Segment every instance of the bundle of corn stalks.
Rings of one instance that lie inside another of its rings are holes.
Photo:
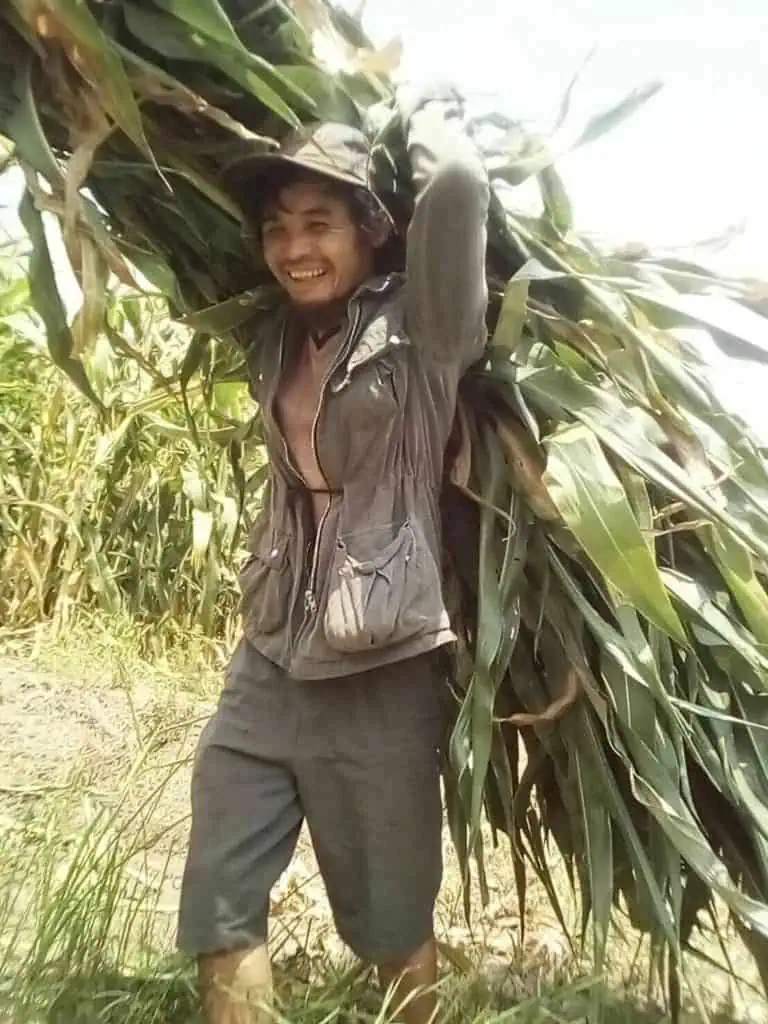
[[[653,963],[666,980],[673,1011],[678,1007],[686,951],[706,908],[726,907],[768,984],[768,614],[768,474],[758,438],[723,406],[697,338],[765,357],[755,346],[767,324],[744,304],[746,289],[681,261],[606,257],[572,230],[570,203],[552,164],[560,153],[597,137],[654,93],[654,84],[574,130],[566,96],[556,134],[548,140],[526,136],[515,122],[499,115],[474,124],[493,182],[488,258],[490,338],[487,356],[466,378],[444,497],[447,588],[459,637],[454,684],[458,707],[445,772],[450,826],[462,863],[481,862],[481,819],[509,835],[522,914],[529,866],[542,878],[557,914],[562,912],[548,856],[556,845],[582,898],[584,930],[600,969],[612,920],[621,913],[652,936]],[[263,301],[267,277],[258,253],[247,245],[244,212],[220,184],[220,167],[247,146],[267,146],[300,121],[335,118],[375,130],[382,193],[399,224],[408,218],[411,187],[404,159],[402,127],[387,77],[394,48],[374,53],[355,20],[319,0],[195,0],[89,0],[9,0],[0,15],[0,130],[12,140],[27,183],[20,213],[33,245],[28,278],[54,361],[98,404],[80,357],[103,327],[108,275],[135,287],[138,269],[196,333],[173,384],[183,391],[202,364],[215,379],[242,375],[241,349],[214,341],[232,338]],[[83,293],[83,305],[70,327],[57,292],[41,212],[55,213]],[[515,211],[515,187],[531,177],[539,183],[544,211],[534,218]],[[243,482],[238,440],[229,440],[234,468]]]

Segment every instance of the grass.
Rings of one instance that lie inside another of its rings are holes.
[[[49,696],[59,683],[73,705],[73,720],[84,717],[86,705],[76,701],[94,695],[110,731],[130,737],[111,762],[100,748],[86,748],[60,761],[56,784],[47,776],[31,787],[0,787],[0,1020],[23,1024],[180,1024],[199,1020],[192,964],[173,951],[175,913],[187,825],[186,788],[189,763],[201,717],[210,706],[220,668],[220,652],[194,640],[185,649],[169,646],[156,666],[137,655],[136,635],[126,622],[82,618],[63,640],[41,630],[5,638],[0,651],[0,682],[22,666],[21,691],[38,684]],[[648,953],[635,937],[614,946],[608,978],[592,979],[588,962],[569,952],[547,915],[545,897],[532,886],[528,899],[531,921],[526,941],[521,943],[508,855],[489,854],[490,907],[476,913],[471,930],[463,920],[457,869],[450,857],[437,918],[444,953],[439,991],[440,1020],[448,1024],[486,1024],[582,1021],[598,1013],[607,1024],[648,1024],[665,1018],[637,987]],[[297,1024],[381,1024],[392,1019],[392,1006],[379,995],[369,970],[348,957],[333,938],[315,869],[306,859],[296,874],[286,878],[275,897],[272,947],[276,957],[280,1020]],[[719,1022],[748,1020],[725,990],[719,996]],[[13,688],[3,696],[0,745],[13,738],[2,731],[12,722]],[[42,753],[30,740],[25,753],[31,769]],[[66,716],[58,716],[60,730],[71,727]],[[143,690],[154,694],[150,703],[138,699]],[[41,742],[51,744],[50,730],[43,729]],[[574,904],[571,923],[579,921]]]
[[[173,622],[156,625],[139,624],[129,615],[110,615],[79,608],[77,616],[65,629],[57,629],[49,620],[28,628],[0,630],[0,650],[40,669],[54,672],[60,677],[88,683],[111,682],[117,685],[133,685],[137,679],[149,682],[153,689],[166,695],[182,691],[187,694],[204,698],[213,695],[221,684],[221,675],[226,665],[231,645],[189,628],[176,628]],[[152,633],[162,634],[162,640],[153,645]]]

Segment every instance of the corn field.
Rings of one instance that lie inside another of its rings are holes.
[[[509,839],[522,917],[530,870],[544,883],[556,914],[562,910],[550,866],[557,850],[583,903],[583,934],[599,970],[613,925],[626,919],[652,936],[652,965],[676,1014],[694,934],[718,901],[749,948],[768,987],[768,478],[763,441],[724,404],[692,328],[704,333],[731,358],[745,347],[764,364],[766,328],[750,283],[721,280],[683,260],[610,257],[575,231],[569,199],[555,169],[557,157],[602,135],[652,98],[659,85],[651,82],[584,124],[573,122],[568,91],[552,138],[528,137],[509,111],[470,123],[493,182],[488,255],[490,345],[462,385],[460,419],[443,500],[448,595],[459,640],[454,675],[455,721],[444,773],[452,836],[463,865],[483,882],[481,820]],[[70,615],[79,602],[113,603],[160,625],[169,616],[182,628],[232,629],[238,527],[267,476],[241,380],[248,319],[257,314],[269,284],[241,198],[223,190],[218,169],[245,147],[266,148],[297,122],[327,117],[358,124],[374,137],[379,189],[398,223],[406,222],[413,194],[386,54],[375,53],[354,18],[319,0],[247,4],[239,0],[117,0],[109,4],[11,0],[0,14],[0,129],[12,142],[27,185],[20,213],[30,239],[29,295],[45,328],[49,357],[84,396],[52,382],[43,402],[27,382],[51,374],[36,340],[3,337],[4,416],[14,441],[3,466],[3,612],[13,621]],[[44,211],[57,217],[84,299],[71,325],[56,287],[42,221]],[[161,321],[136,297],[141,279],[163,300],[177,326]],[[540,186],[541,213],[519,209],[515,189],[528,180]],[[119,305],[104,285],[116,279],[132,296]]]
[[[252,427],[253,410],[242,382],[209,382],[204,371],[184,395],[166,383],[183,363],[190,333],[171,324],[157,301],[140,295],[111,298],[104,332],[86,358],[93,387],[110,411],[107,418],[58,371],[47,352],[37,317],[30,310],[27,283],[9,258],[0,281],[0,429],[5,437],[0,457],[0,620],[5,628],[22,628],[49,619],[61,633],[84,608],[131,618],[144,628],[147,650],[156,653],[165,641],[181,642],[190,631],[232,639],[237,625],[237,541],[248,518],[258,509],[264,454],[253,444],[246,459],[240,451]],[[247,492],[235,483],[247,473],[251,482]]]

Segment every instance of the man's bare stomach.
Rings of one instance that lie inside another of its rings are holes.
[[[310,494],[315,526],[318,527],[329,504],[328,485],[319,463],[314,441],[314,428],[326,374],[337,350],[337,342],[331,340],[319,350],[310,341],[306,343],[293,373],[284,380],[279,388],[277,405],[282,432],[295,470],[299,473]]]
[[[285,430],[284,434],[292,459],[293,464],[300,474],[310,494],[315,526],[317,528],[328,506],[329,499],[327,482],[323,476],[313,450],[311,439],[311,426],[309,437],[306,431],[297,431]]]

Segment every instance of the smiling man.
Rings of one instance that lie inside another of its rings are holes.
[[[265,182],[260,229],[266,264],[292,303],[294,318],[301,326],[305,339],[292,366],[287,367],[277,391],[277,408],[286,443],[300,476],[310,492],[317,527],[327,502],[327,484],[313,449],[313,420],[319,407],[324,378],[343,341],[342,324],[347,300],[362,283],[373,277],[376,254],[388,240],[392,225],[384,209],[375,204],[367,190],[356,195],[346,183],[324,180],[295,165]],[[323,145],[322,135],[348,130],[333,126],[313,134],[312,145]]]
[[[445,447],[452,427],[460,375],[482,355],[485,342],[485,256],[488,185],[482,164],[463,128],[461,102],[446,88],[401,110],[417,198],[407,231],[405,268],[383,267],[393,249],[393,223],[369,183],[370,152],[364,135],[343,125],[321,124],[288,140],[278,155],[248,157],[225,177],[254,222],[267,266],[282,289],[284,302],[252,326],[247,348],[252,393],[261,406],[271,473],[263,511],[249,538],[250,555],[241,576],[244,635],[233,657],[217,711],[201,736],[192,783],[192,830],[180,908],[179,945],[197,956],[209,1024],[247,1024],[271,1020],[267,924],[270,890],[290,862],[303,819],[307,821],[339,933],[358,955],[378,966],[383,983],[393,985],[405,1024],[425,1024],[434,1016],[436,970],[433,913],[442,873],[439,762],[443,649],[454,641],[442,595],[439,505]]]

